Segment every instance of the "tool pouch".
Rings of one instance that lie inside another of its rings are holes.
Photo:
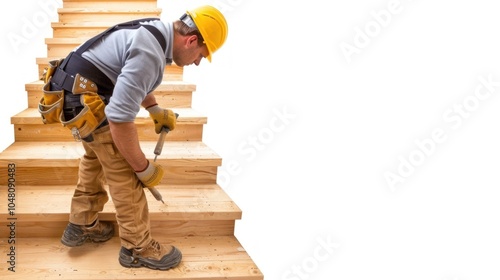
[[[65,120],[61,115],[60,121],[63,125],[69,128],[76,140],[88,137],[96,128],[106,120],[105,111],[104,113],[105,106],[104,102],[97,92],[97,86],[95,83],[79,74],[76,74],[72,91],[73,95],[80,95],[80,102],[83,106],[83,109],[73,118],[69,120]]]
[[[38,110],[42,117],[42,120],[45,124],[58,123],[63,109],[64,101],[64,90],[51,90],[50,81],[52,76],[57,68],[64,59],[59,60],[54,60],[50,61],[47,69],[42,78],[45,84],[42,89],[43,93],[43,96],[39,102],[38,106]]]

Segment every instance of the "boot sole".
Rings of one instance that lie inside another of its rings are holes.
[[[88,234],[87,235],[75,236],[77,238],[72,238],[68,237],[68,235],[65,230],[61,239],[61,243],[66,246],[71,247],[75,247],[83,245],[87,240],[98,243],[107,241],[112,238],[114,234],[114,230],[111,230],[111,231],[108,236],[104,236]]]
[[[160,266],[156,263],[143,258],[135,258],[130,255],[125,255],[120,253],[119,259],[119,263],[123,266],[129,268],[136,268],[145,267],[156,270],[168,270],[177,266],[181,262],[182,256],[181,252],[174,246],[174,251],[172,254],[174,258],[166,264]]]

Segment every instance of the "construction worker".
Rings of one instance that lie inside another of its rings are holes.
[[[224,16],[213,6],[202,6],[186,12],[180,19],[167,23],[157,19],[147,19],[118,26],[103,33],[95,40],[90,40],[80,46],[63,59],[51,62],[45,76],[44,95],[39,104],[39,111],[45,123],[59,122],[69,128],[74,137],[81,141],[85,152],[79,166],[78,180],[72,200],[69,221],[61,239],[62,244],[70,247],[79,246],[86,241],[103,242],[109,240],[114,234],[113,222],[99,221],[98,214],[109,199],[104,184],[109,186],[109,192],[114,204],[121,243],[118,262],[125,267],[147,267],[153,269],[165,270],[175,267],[181,262],[182,254],[174,245],[158,243],[151,235],[148,205],[143,187],[152,187],[160,183],[164,173],[160,165],[147,159],[141,149],[134,120],[141,107],[145,108],[154,122],[156,134],[164,127],[174,131],[177,118],[172,110],[159,107],[152,92],[162,82],[164,67],[172,62],[179,66],[198,65],[204,57],[211,62],[212,55],[225,43],[228,28]]]

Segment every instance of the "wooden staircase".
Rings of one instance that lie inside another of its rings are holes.
[[[158,271],[145,268],[129,269],[122,267],[118,261],[120,242],[117,235],[106,243],[87,243],[80,247],[69,248],[61,244],[60,237],[68,222],[71,199],[77,179],[78,164],[83,151],[82,144],[74,141],[69,130],[58,124],[44,125],[36,108],[41,96],[42,81],[36,80],[26,84],[28,107],[11,118],[15,133],[15,142],[0,154],[0,264],[1,279],[233,279],[263,279],[263,275],[234,235],[235,221],[242,218],[242,211],[217,183],[217,170],[223,160],[209,147],[203,143],[203,127],[208,118],[191,107],[193,94],[197,86],[183,81],[183,68],[174,65],[166,67],[163,83],[154,93],[160,106],[171,108],[179,114],[177,129],[168,134],[162,155],[156,160],[164,166],[166,175],[157,189],[162,193],[165,205],[158,201],[147,191],[153,237],[161,242],[171,243],[180,248],[183,254],[183,261],[179,267],[166,271]],[[59,22],[52,23],[53,38],[46,38],[47,57],[36,59],[40,76],[50,60],[64,57],[76,46],[99,32],[116,23],[144,17],[159,17],[161,13],[156,1],[127,0],[123,1],[64,0],[59,12]],[[135,120],[143,150],[150,160],[154,157],[153,151],[158,138],[147,112],[143,110]],[[99,219],[116,222],[114,206],[110,199]]]

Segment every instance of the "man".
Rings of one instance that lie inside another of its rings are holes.
[[[210,61],[212,54],[224,44],[227,36],[227,23],[220,11],[210,6],[203,6],[186,12],[179,20],[168,23],[155,19],[146,19],[109,30],[94,41],[90,40],[79,47],[63,60],[52,61],[45,78],[44,95],[40,102],[39,110],[45,123],[60,122],[70,129],[74,137],[82,141],[85,153],[80,162],[77,186],[72,199],[69,222],[60,241],[65,245],[71,247],[82,245],[86,241],[103,242],[108,240],[114,235],[113,222],[99,221],[98,214],[109,199],[103,184],[108,184],[110,194],[115,206],[121,244],[118,260],[123,267],[147,267],[153,269],[165,270],[175,267],[181,262],[182,254],[176,247],[166,244],[160,244],[151,236],[147,202],[143,187],[153,187],[161,182],[164,172],[159,164],[147,160],[140,147],[134,120],[142,105],[148,111],[155,124],[155,133],[160,133],[162,128],[175,129],[176,117],[172,110],[159,107],[152,92],[161,83],[165,66],[174,62],[177,66],[198,65],[204,57]]]

